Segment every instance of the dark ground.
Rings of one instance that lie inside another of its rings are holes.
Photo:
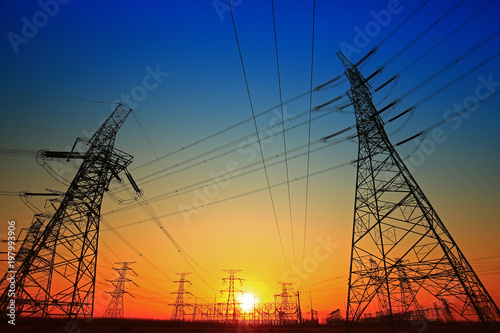
[[[345,332],[345,326],[341,323],[337,325],[310,325],[304,324],[300,325],[278,326],[208,323],[176,322],[153,320],[129,319],[122,320],[94,319],[92,326],[92,333],[127,333],[132,332],[137,333],[152,332],[161,333],[165,332],[180,333],[208,332],[213,333],[290,333],[294,332],[317,333],[336,333]],[[15,326],[6,323],[4,317],[0,326],[0,332],[25,333],[45,332],[56,333],[91,333],[90,324],[83,321],[70,322],[66,321],[49,321],[37,319],[17,318]],[[455,324],[441,324],[429,322],[407,322],[395,327],[394,333],[461,333],[488,332],[485,328],[479,325]],[[358,324],[349,332],[356,333],[391,333],[390,326],[379,324],[366,325]],[[500,333],[500,325],[490,329],[491,333]]]

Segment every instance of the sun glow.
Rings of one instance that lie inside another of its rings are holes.
[[[246,293],[241,296],[240,296],[238,300],[240,304],[241,308],[243,312],[251,312],[253,309],[255,305],[256,299],[254,294]]]

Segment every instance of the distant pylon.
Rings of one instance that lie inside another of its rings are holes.
[[[279,320],[280,324],[283,324],[295,322],[297,318],[296,316],[297,312],[296,302],[292,299],[294,298],[292,283],[286,282],[279,282],[282,286],[282,293],[275,295],[276,309],[278,313]]]
[[[401,259],[395,258],[396,262],[395,265],[397,272],[398,276],[400,293],[399,302],[399,311],[402,317],[409,319],[420,319],[425,320],[425,313],[418,301],[416,297],[416,292],[412,285],[412,281],[408,278],[407,271],[405,265],[405,261]]]
[[[175,273],[180,276],[179,280],[174,282],[179,284],[178,290],[176,292],[172,292],[172,294],[177,294],[176,301],[174,304],[168,304],[175,307],[174,308],[171,316],[171,320],[179,320],[184,321],[186,313],[186,308],[192,305],[184,302],[184,295],[192,295],[190,292],[186,291],[185,286],[186,283],[193,284],[185,279],[186,275],[193,274],[189,272],[186,273]]]
[[[356,191],[346,320],[349,328],[349,323],[358,320],[368,306],[377,296],[387,318],[394,322],[398,301],[400,281],[398,274],[398,267],[401,260],[405,260],[406,283],[416,285],[415,293],[420,296],[429,295],[447,303],[454,314],[468,320],[479,320],[484,323],[497,322],[500,318],[500,311],[444,225],[389,140],[384,128],[380,113],[373,105],[369,84],[354,65],[340,52],[338,54],[345,68],[345,73],[352,87],[347,93],[354,107],[359,144],[358,149]]]
[[[448,302],[446,299],[443,299],[442,302],[443,311],[444,315],[444,318],[446,322],[453,322],[454,320],[449,303]]]
[[[235,292],[239,292],[243,293],[242,290],[235,289],[234,285],[234,281],[239,280],[241,284],[244,279],[234,277],[235,273],[241,272],[241,270],[222,270],[230,274],[230,276],[223,279],[224,284],[229,279],[229,285],[227,289],[221,290],[221,293],[226,292],[228,293],[227,305],[225,310],[225,321],[228,321],[229,317],[230,309],[232,313],[232,318],[233,322],[237,322],[238,310],[237,305],[239,305],[239,302],[236,302],[234,295]]]
[[[128,266],[136,262],[117,262],[114,264],[121,264],[121,268],[112,268],[118,271],[119,277],[113,280],[107,280],[115,286],[115,290],[112,292],[105,292],[111,295],[111,299],[105,312],[104,318],[113,318],[124,319],[124,301],[123,297],[126,292],[125,287],[126,282],[132,281],[126,277],[127,271],[133,270]]]

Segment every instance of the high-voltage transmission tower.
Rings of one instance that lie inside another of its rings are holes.
[[[187,273],[175,273],[180,276],[179,280],[174,282],[179,284],[178,290],[176,292],[172,292],[172,294],[177,294],[176,300],[174,304],[168,304],[175,307],[174,308],[171,316],[171,320],[177,320],[184,321],[186,313],[186,308],[192,306],[191,304],[185,303],[184,299],[184,295],[192,295],[190,292],[186,291],[185,284],[187,283],[191,284],[191,282],[185,279],[186,275],[193,274],[189,272]]]
[[[40,220],[32,227],[37,228],[39,224],[45,224],[43,231],[32,231],[36,239],[30,239],[30,248],[22,262],[17,261],[16,290],[17,313],[22,316],[34,316],[56,318],[78,318],[87,319],[93,316],[94,299],[100,218],[100,213],[103,196],[113,178],[120,179],[118,174],[132,162],[132,156],[114,148],[116,134],[132,110],[124,105],[119,104],[109,117],[93,135],[90,139],[78,139],[79,142],[87,147],[85,152],[77,152],[73,150],[69,152],[41,151],[38,156],[43,159],[82,159],[81,165],[55,213],[44,223]],[[0,311],[4,314],[10,300],[5,288],[0,296]],[[133,187],[138,190],[134,182]],[[128,173],[127,178],[131,179]]]
[[[24,262],[42,232],[45,222],[50,219],[52,215],[46,212],[41,212],[35,214],[30,225],[26,230],[26,234],[17,253],[15,256],[15,260],[14,267],[10,267],[0,281],[0,290],[6,290],[8,285],[13,277],[15,278],[15,274],[9,272],[15,272],[18,264]],[[22,192],[19,194],[22,201],[32,208],[39,210],[27,201],[27,197],[38,196],[61,196],[65,193],[56,191],[50,190],[50,193],[40,193]],[[45,264],[50,263],[55,255],[55,246],[53,246],[47,251],[52,255],[48,255],[46,259],[48,259]],[[38,284],[46,285],[50,280],[50,275],[46,275],[46,280],[37,281]],[[53,203],[59,199],[49,199],[53,208],[56,209]],[[39,262],[36,264],[39,265],[43,263]]]
[[[411,315],[411,317],[406,319],[420,319],[425,320],[425,314],[423,309],[420,305],[417,299],[415,290],[411,280],[408,276],[406,266],[406,261],[396,258],[395,266],[398,278],[399,286],[399,296],[398,303],[400,307],[398,310],[399,313],[405,315]]]
[[[415,297],[422,295],[433,296],[449,306],[456,316],[462,319],[487,323],[497,322],[500,318],[500,311],[444,225],[389,140],[379,113],[373,104],[369,84],[356,67],[339,51],[339,57],[345,68],[345,73],[352,87],[347,93],[354,107],[359,144],[358,149],[355,205],[346,322],[357,321],[370,304],[377,298],[386,318],[393,322],[401,311],[416,313],[418,309]],[[401,288],[405,289],[405,297],[401,299]]]
[[[47,218],[46,214],[35,214],[33,218],[32,222],[29,228],[27,229],[26,234],[19,250],[15,256],[15,261],[12,267],[9,267],[6,273],[0,281],[0,290],[4,291],[1,297],[2,302],[1,304],[3,310],[4,303],[4,299],[7,295],[4,293],[8,288],[8,286],[12,280],[17,278],[15,273],[18,267],[18,263],[22,263],[24,261],[36,242],[37,239],[41,233],[44,224]],[[49,279],[42,281],[37,281],[38,284],[46,285]],[[54,248],[52,249],[52,258],[55,254]],[[19,301],[17,301],[17,307],[19,307]]]
[[[221,290],[221,293],[226,292],[228,293],[228,296],[225,314],[225,321],[228,321],[229,319],[230,310],[232,309],[231,314],[232,312],[232,322],[236,322],[238,318],[238,308],[239,302],[236,302],[234,293],[237,292],[244,293],[244,291],[242,290],[235,289],[234,285],[234,281],[239,280],[241,284],[244,279],[235,277],[235,273],[241,272],[241,270],[222,270],[225,272],[230,273],[229,277],[223,278],[224,284],[228,279],[229,283],[228,288]]]
[[[104,318],[109,318],[124,319],[124,294],[129,292],[125,292],[125,287],[126,283],[132,281],[126,277],[128,270],[134,271],[128,266],[136,262],[117,262],[114,264],[119,264],[122,266],[119,268],[114,268],[118,273],[118,278],[113,280],[108,280],[108,282],[111,282],[115,288],[113,292],[105,292],[111,295],[111,299],[105,311]]]
[[[286,282],[279,282],[282,286],[282,293],[275,295],[275,306],[278,316],[280,324],[285,324],[294,322],[298,322],[297,317],[297,311],[298,309],[297,302],[294,300],[295,296],[293,292],[292,283]]]
[[[295,322],[295,318],[297,311],[296,301],[295,303],[294,298],[292,284],[289,282],[279,282],[281,285],[281,294],[275,295],[274,296],[275,307],[278,314],[280,324],[285,324]]]

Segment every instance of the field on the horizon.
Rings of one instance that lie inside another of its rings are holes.
[[[232,333],[266,333],[270,332],[283,333],[299,332],[310,333],[345,333],[345,326],[341,323],[337,325],[298,324],[281,326],[277,325],[225,324],[221,323],[179,322],[139,319],[114,320],[106,319],[95,319],[91,329],[90,324],[81,321],[59,322],[38,321],[32,318],[24,322],[20,321],[16,326],[7,327],[1,323],[2,332],[25,333],[45,332],[50,333],[133,333],[153,332],[164,333],[168,332],[177,333],[200,332],[215,333],[219,332]],[[488,332],[484,326],[468,323],[453,323],[449,324],[437,323],[414,323],[406,322],[395,326],[393,332],[389,324],[359,324],[352,326],[350,333],[447,333],[500,333],[500,325],[492,326]]]

